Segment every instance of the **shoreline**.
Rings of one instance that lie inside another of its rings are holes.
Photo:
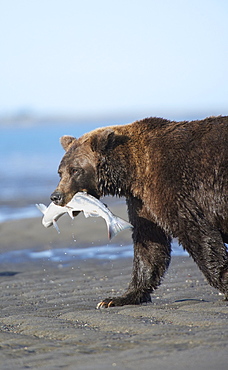
[[[160,287],[152,294],[152,303],[145,305],[116,307],[100,310],[96,309],[97,302],[107,297],[123,294],[130,280],[132,267],[132,258],[122,258],[115,260],[90,258],[82,260],[73,257],[66,264],[50,261],[46,258],[19,262],[12,259],[0,264],[0,304],[1,308],[0,327],[0,341],[1,351],[0,366],[1,370],[23,369],[27,368],[51,370],[64,368],[82,370],[114,369],[123,370],[154,369],[182,370],[186,368],[190,370],[223,370],[227,369],[228,307],[222,296],[206,282],[204,277],[190,257],[173,256],[171,264]],[[85,218],[81,214],[73,222],[65,215],[58,222],[61,232],[59,235],[54,228],[45,229],[41,224],[41,219],[33,218],[5,222],[0,224],[1,242],[1,253],[31,249],[39,251],[70,246],[86,248],[95,244],[108,245],[106,225],[102,219]],[[127,230],[115,237],[115,244],[124,246],[131,244],[131,232]],[[112,208],[113,212],[126,219],[125,210],[116,205]]]

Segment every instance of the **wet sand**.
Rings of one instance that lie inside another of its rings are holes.
[[[74,369],[81,370],[112,369],[162,369],[226,370],[228,361],[227,343],[228,335],[228,307],[222,296],[216,290],[209,286],[193,261],[188,257],[173,257],[171,265],[160,288],[152,295],[152,303],[139,306],[128,306],[97,310],[96,305],[102,298],[123,294],[130,279],[132,259],[101,260],[93,259],[81,260],[73,259],[65,264],[48,261],[48,259],[18,262],[14,259],[1,262],[0,270],[1,315],[0,320],[0,369]],[[107,244],[106,228],[102,220],[86,220],[79,218],[73,222],[65,218],[58,221],[62,233],[58,235],[54,229],[44,229],[38,219],[11,221],[0,224],[1,240],[1,253],[12,250],[30,249],[38,251],[67,246],[78,246],[86,248],[96,241],[99,246]],[[130,241],[130,232],[126,231],[116,236],[115,243],[128,245]],[[124,216],[124,211],[118,209],[117,214]]]

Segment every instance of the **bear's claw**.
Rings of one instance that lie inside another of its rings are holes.
[[[136,305],[144,303],[148,303],[151,302],[151,298],[150,293],[146,292],[139,294],[137,294],[139,293],[134,291],[129,293],[127,293],[122,296],[118,297],[111,298],[107,298],[98,303],[96,308],[99,309],[107,308],[112,307],[128,305]]]
[[[115,306],[115,303],[111,300],[113,299],[106,299],[102,301],[97,304],[96,308],[99,309],[107,308]]]

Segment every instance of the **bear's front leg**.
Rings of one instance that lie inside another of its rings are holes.
[[[151,221],[141,216],[143,213],[143,207],[142,202],[138,199],[132,197],[127,200],[129,216],[129,219],[134,228],[133,230],[134,254],[132,278],[127,291],[121,297],[106,298],[97,305],[97,308],[105,308],[113,306],[119,306],[135,304],[139,304],[152,301],[150,295],[159,285],[164,274],[168,267],[170,262],[171,248],[170,238],[166,236],[163,230]]]

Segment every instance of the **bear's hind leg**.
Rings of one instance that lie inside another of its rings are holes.
[[[163,230],[155,224],[147,219],[140,216],[142,213],[142,205],[141,201],[135,198],[130,198],[128,202],[129,218],[131,223],[134,227],[133,232],[134,250],[134,254],[132,278],[127,291],[121,297],[109,298],[105,299],[98,304],[96,308],[104,308],[112,306],[120,306],[132,304],[139,304],[151,301],[150,293],[152,293],[159,285],[164,274],[168,267],[170,262],[171,248],[170,238],[166,236]]]
[[[205,276],[211,286],[217,288],[220,292],[224,293],[226,300],[228,297],[228,255],[226,247],[223,237],[220,232],[220,231],[213,227],[205,218],[202,212],[191,213],[191,217],[182,219],[180,232],[179,235],[179,241],[192,257]]]

